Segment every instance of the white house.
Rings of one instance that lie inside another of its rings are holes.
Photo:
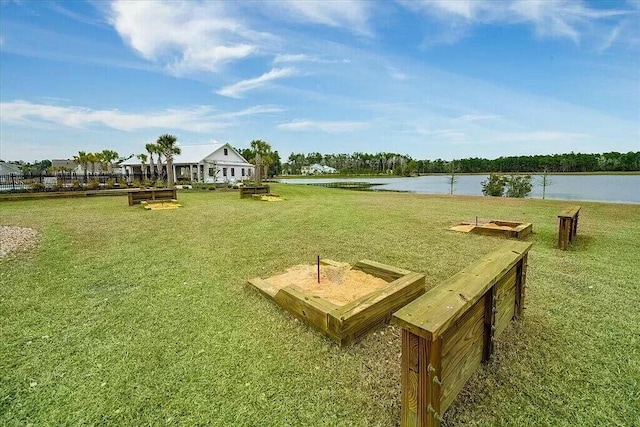
[[[191,145],[179,146],[181,154],[174,156],[173,163],[174,174],[176,181],[187,180],[210,183],[234,182],[252,179],[255,173],[255,166],[249,163],[229,144],[212,143],[204,145]],[[142,175],[142,166],[139,160],[135,156],[130,159],[121,163],[124,174]],[[149,165],[146,164],[147,176],[149,171]],[[162,166],[166,169],[166,163]],[[154,162],[157,160],[154,155]]]
[[[333,174],[339,172],[334,168],[329,166],[323,165],[316,163],[309,166],[301,166],[301,172],[303,175],[322,174]]]
[[[17,164],[7,163],[3,161],[0,161],[0,175],[13,175],[16,177],[22,177],[23,175],[21,168]]]

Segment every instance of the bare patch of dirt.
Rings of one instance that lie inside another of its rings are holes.
[[[8,255],[8,254],[27,250],[35,247],[38,241],[38,233],[35,229],[13,226],[0,226],[0,258]]]
[[[340,267],[321,265],[320,272],[320,284],[317,279],[317,265],[297,265],[288,269],[285,273],[266,279],[268,283],[278,289],[291,285],[295,285],[311,293],[337,305],[343,305],[368,294],[388,284],[385,280],[352,268],[348,265]]]

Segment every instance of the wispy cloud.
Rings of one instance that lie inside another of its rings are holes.
[[[309,55],[307,54],[277,54],[273,60],[273,63],[283,63],[302,62],[321,63],[325,63],[329,64],[334,63],[348,63],[351,61],[348,59],[332,59]]]
[[[158,63],[174,74],[178,75],[201,71],[216,72],[221,65],[227,62],[242,59],[257,53],[261,45],[275,39],[274,35],[253,31],[225,10],[225,2],[161,2],[116,0],[111,5],[111,23],[123,40],[145,59]]]
[[[271,8],[280,16],[286,17],[288,21],[292,21],[317,24],[344,29],[362,35],[370,36],[372,33],[369,24],[373,2],[353,0],[332,1],[318,0],[307,0],[303,1],[295,0],[286,0],[278,2],[268,1],[262,3],[263,7]]]
[[[133,131],[145,129],[177,129],[202,133],[237,126],[239,118],[260,114],[277,113],[283,111],[281,107],[270,105],[253,106],[242,110],[230,112],[221,112],[210,106],[197,106],[188,108],[141,112],[123,112],[117,109],[107,110],[99,110],[78,106],[64,106],[32,103],[27,101],[17,100],[18,101],[0,103],[0,122],[4,125],[12,125],[42,127],[49,127],[53,125],[79,129],[97,126],[103,126],[124,131]]]
[[[277,125],[278,129],[293,131],[317,131],[329,133],[334,133],[349,132],[366,128],[370,125],[366,122],[346,121],[323,121],[301,120],[295,120],[290,122]]]
[[[216,92],[221,95],[234,98],[241,98],[242,94],[247,91],[259,88],[274,80],[293,76],[297,74],[296,70],[292,68],[275,68],[266,73],[265,73],[258,77],[244,80],[222,88]]]
[[[408,77],[407,75],[396,68],[391,66],[387,66],[386,68],[389,73],[390,76],[395,80],[402,81],[407,79]]]
[[[456,118],[456,120],[467,122],[482,121],[487,120],[491,120],[500,118],[502,116],[490,114],[467,114],[469,115],[464,115]]]
[[[493,141],[500,142],[553,142],[566,143],[566,142],[593,138],[591,134],[571,132],[553,131],[534,131],[532,132],[524,132],[502,133],[492,138]]]
[[[406,8],[449,23],[448,31],[455,34],[437,36],[436,39],[452,43],[469,32],[464,29],[470,26],[484,24],[505,24],[509,25],[524,24],[533,26],[536,34],[541,37],[562,38],[569,38],[577,45],[585,35],[596,31],[600,32],[604,28],[596,28],[595,24],[613,17],[618,17],[626,15],[631,11],[623,9],[613,9],[593,8],[582,2],[574,2],[558,0],[530,0],[526,1],[514,0],[497,1],[489,0],[399,0]]]

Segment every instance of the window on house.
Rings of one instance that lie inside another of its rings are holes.
[[[228,149],[226,148],[224,148],[224,155],[227,156],[228,154]]]
[[[245,170],[243,167],[241,170],[241,176],[243,176],[244,178],[245,174]]]
[[[209,176],[213,176],[215,175],[214,168],[209,168]]]
[[[223,176],[226,177],[227,175],[227,168],[223,168]]]
[[[235,175],[235,168],[231,168],[231,176],[234,177]]]

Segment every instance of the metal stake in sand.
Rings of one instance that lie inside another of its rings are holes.
[[[478,224],[478,218],[476,215],[475,225],[477,226]]]
[[[317,259],[317,279],[318,285],[320,282],[320,257],[318,254]]]

